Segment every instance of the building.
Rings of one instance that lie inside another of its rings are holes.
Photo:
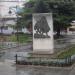
[[[12,28],[11,29],[9,25],[13,26],[12,25],[15,25],[16,24],[16,21],[15,21],[17,17],[16,15],[17,12],[19,12],[20,10],[23,7],[23,5],[27,0],[25,1],[25,0],[0,0],[0,27],[4,26],[4,28],[3,28],[3,33],[12,33],[13,32],[13,29]],[[13,13],[9,14],[8,12],[9,12],[10,9],[11,7],[11,11]],[[0,33],[1,33],[1,29],[0,29]],[[24,29],[23,30],[24,31]],[[17,7],[17,8],[16,8]],[[8,27],[9,26],[9,27]],[[6,32],[7,31],[7,32]],[[14,32],[15,32],[15,31]]]
[[[0,2],[0,15],[3,17],[9,16],[9,13],[8,12],[10,7],[11,7],[14,9],[13,11],[12,9],[13,13],[12,12],[13,16],[15,16],[15,12],[14,12],[15,8],[12,7],[17,7],[16,6],[22,7],[25,1],[26,0],[3,0],[1,1]]]
[[[67,31],[68,35],[74,35],[75,33],[75,21],[72,21],[71,26],[67,28]]]

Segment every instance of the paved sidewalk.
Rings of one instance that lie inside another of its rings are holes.
[[[4,61],[6,62],[0,62],[0,75],[75,75],[75,69],[72,70],[72,71],[68,69],[57,68],[53,68],[52,70],[52,68],[42,67],[34,67],[20,66],[15,66],[15,65],[12,60],[12,62],[9,60]]]

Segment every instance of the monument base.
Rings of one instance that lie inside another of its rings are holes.
[[[54,53],[53,50],[41,50],[37,51],[39,50],[34,50],[33,53],[38,54],[53,54]]]
[[[54,36],[53,31],[53,22],[52,13],[36,13],[34,14],[33,15],[33,56],[35,54],[42,55],[46,55],[50,54],[50,55],[54,53],[54,41],[53,34]]]
[[[49,51],[34,51],[28,54],[32,55],[30,56],[32,57],[41,58],[39,57],[43,58],[47,58],[46,57],[52,58],[53,57],[53,53],[52,53]]]

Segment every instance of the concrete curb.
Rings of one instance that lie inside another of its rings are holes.
[[[39,66],[29,65],[16,65],[15,63],[16,67],[28,67],[37,68],[41,68],[45,69],[43,68],[54,69],[61,69],[68,70],[72,70],[75,66],[75,64],[71,65],[73,66],[67,67],[57,67],[47,66],[43,66],[37,65]]]

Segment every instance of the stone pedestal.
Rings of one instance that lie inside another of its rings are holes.
[[[53,35],[53,24],[52,13],[35,13],[37,14],[33,14],[33,53],[38,53],[38,54],[42,53],[41,54],[43,53],[48,54],[46,53],[50,54],[54,53],[54,46],[53,42],[54,44]]]

